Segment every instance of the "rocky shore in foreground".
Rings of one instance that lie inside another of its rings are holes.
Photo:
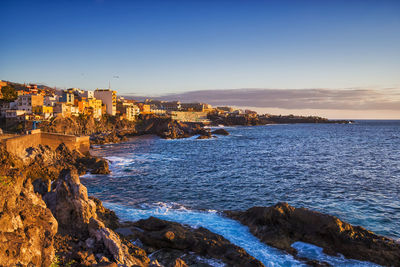
[[[264,266],[261,262],[250,255],[243,249],[233,244],[227,239],[204,228],[196,228],[151,217],[137,222],[120,222],[114,212],[103,207],[101,200],[88,196],[86,187],[80,183],[79,175],[87,172],[98,173],[109,173],[107,160],[69,150],[62,144],[55,150],[44,147],[28,149],[25,158],[17,158],[0,147],[0,266],[7,266],[182,266],[211,266],[210,261],[229,266]],[[388,238],[377,235],[361,227],[351,225],[335,217],[306,209],[292,207],[284,202],[271,207],[255,207],[245,211],[225,211],[225,215],[249,227],[250,231],[264,243],[289,253],[310,266],[327,266],[327,263],[298,258],[295,250],[290,246],[297,241],[306,242],[322,247],[325,253],[332,255],[339,253],[349,258],[372,262],[387,266],[400,266],[400,244]]]

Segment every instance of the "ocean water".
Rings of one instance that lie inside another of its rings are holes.
[[[125,143],[101,146],[94,149],[94,154],[108,158],[111,162],[112,175],[86,175],[82,179],[89,192],[104,201],[106,206],[114,209],[121,218],[133,220],[152,215],[196,226],[198,224],[223,235],[234,243],[244,247],[249,253],[271,266],[290,266],[300,264],[288,255],[257,242],[244,242],[249,239],[247,228],[219,215],[217,211],[230,209],[241,210],[256,206],[268,206],[284,201],[296,207],[304,207],[335,215],[346,221],[396,239],[400,239],[400,121],[359,121],[354,124],[308,124],[274,125],[250,127],[225,127],[232,135],[206,140],[198,140],[194,137],[180,140],[165,140],[151,136],[139,137]],[[337,266],[355,266],[360,263],[339,258],[328,258],[317,247],[298,242],[292,246],[308,257],[318,257]],[[224,233],[224,227],[217,226],[227,224],[226,229],[235,229],[230,233]]]

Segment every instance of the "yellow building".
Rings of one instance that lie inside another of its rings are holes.
[[[33,107],[33,113],[39,114],[48,113],[53,113],[53,107],[51,106],[37,106]]]
[[[36,106],[31,108],[34,114],[41,115],[46,119],[52,117],[53,115],[53,107],[51,106]]]
[[[88,114],[93,114],[93,117],[96,118],[100,118],[102,115],[102,100],[94,98],[90,98],[88,99],[87,100],[87,109]]]

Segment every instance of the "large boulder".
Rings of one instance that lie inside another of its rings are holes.
[[[88,198],[86,187],[81,184],[77,171],[74,169],[64,169],[60,174],[59,178],[52,184],[52,190],[43,197],[47,205],[50,209],[60,225],[60,229],[75,232],[85,232],[91,218],[97,218],[96,209],[96,204]]]
[[[57,231],[57,222],[41,198],[35,194],[30,180],[26,180],[24,175],[14,176],[2,176],[0,178],[0,266],[50,266],[53,260],[55,253],[53,244],[55,235]]]
[[[400,266],[400,244],[391,239],[378,235],[359,226],[354,226],[341,220],[334,216],[321,213],[304,208],[295,208],[286,203],[279,203],[274,206],[268,207],[254,207],[242,212],[232,211],[227,211],[226,214],[230,217],[239,221],[243,224],[248,226],[251,232],[266,244],[288,251],[289,253],[296,254],[296,252],[291,246],[294,242],[299,241],[310,243],[323,248],[324,252],[331,255],[339,253],[346,257],[364,261],[370,261],[381,265],[394,266]]]
[[[206,229],[201,227],[196,229],[173,222],[163,220],[153,217],[151,217],[145,220],[141,220],[133,224],[131,231],[135,233],[135,238],[139,238],[146,246],[149,246],[155,249],[169,249],[194,252],[199,255],[221,260],[229,266],[264,266],[263,264],[249,254],[243,249],[231,243],[223,237],[217,234],[213,233]]]

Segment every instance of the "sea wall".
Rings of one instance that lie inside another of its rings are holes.
[[[21,157],[24,156],[26,149],[30,147],[35,147],[39,145],[46,145],[55,150],[62,142],[71,150],[75,149],[80,151],[84,153],[89,151],[90,145],[89,136],[85,136],[79,137],[71,135],[67,135],[54,133],[49,133],[36,131],[29,134],[23,135],[2,140],[2,142],[8,152],[16,155]]]

